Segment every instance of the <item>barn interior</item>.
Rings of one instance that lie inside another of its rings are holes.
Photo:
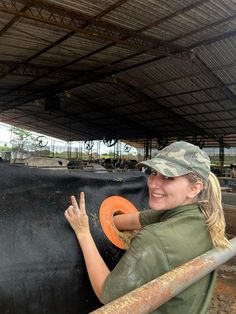
[[[202,148],[219,147],[219,157],[221,168],[224,164],[224,150],[236,146],[236,0],[183,0],[179,1],[163,0],[100,0],[92,1],[60,0],[0,0],[0,121],[14,126],[61,139],[68,142],[100,140],[113,146],[118,140],[131,146],[144,149],[145,158],[150,158],[152,150],[159,149],[176,140],[184,140],[198,145]],[[236,188],[235,179],[230,181]],[[225,300],[233,306],[226,295]],[[230,293],[236,293],[235,287]]]
[[[40,1],[15,0],[11,1],[0,1],[0,17],[1,27],[0,46],[0,121],[69,141],[88,140],[109,140],[119,138],[135,145],[145,145],[156,147],[157,143],[179,139],[188,139],[206,146],[235,146],[236,111],[235,107],[236,91],[235,46],[235,1],[146,1],[130,0],[116,1],[112,0],[94,1]]]

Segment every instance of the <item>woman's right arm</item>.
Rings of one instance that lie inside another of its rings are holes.
[[[76,235],[81,247],[85,261],[86,266],[91,284],[97,297],[101,300],[103,287],[104,283],[110,272],[99,252],[94,241],[90,232],[88,217],[86,213],[84,193],[81,191],[79,206],[78,205],[75,197],[71,195],[71,201],[72,205],[67,208],[65,212],[65,216],[68,221],[73,229]]]
[[[139,230],[141,227],[141,225],[139,219],[139,212],[132,214],[122,214],[116,215],[113,217],[113,221],[117,229],[121,231],[135,230]]]
[[[159,222],[163,211],[159,211],[150,209],[131,214],[119,214],[114,216],[113,218],[114,224],[118,230],[123,231],[131,231],[138,230],[142,227],[151,224]]]

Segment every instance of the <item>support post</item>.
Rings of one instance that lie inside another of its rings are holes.
[[[144,160],[149,160],[147,159],[151,158],[152,148],[152,140],[146,139],[144,142]]]
[[[220,167],[221,171],[221,175],[223,175],[224,159],[224,140],[222,136],[220,138],[219,154]]]
[[[71,159],[71,141],[68,141],[67,153],[68,159]]]

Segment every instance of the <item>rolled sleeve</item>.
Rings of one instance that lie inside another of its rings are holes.
[[[158,211],[150,209],[148,209],[139,213],[139,220],[142,227],[148,225],[159,222],[160,221],[160,217],[163,212],[164,211]]]

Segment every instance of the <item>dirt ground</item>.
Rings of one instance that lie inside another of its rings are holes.
[[[230,260],[223,265],[219,267],[217,272],[218,274],[215,292],[212,301],[211,306],[207,314],[236,314],[236,256]],[[236,237],[236,209],[235,205],[233,206],[225,206],[226,231],[227,231],[229,239],[235,237]],[[230,197],[233,197],[234,192]]]
[[[236,256],[235,256],[223,265],[219,267],[217,272],[218,274],[216,285],[215,293],[212,300],[211,306],[209,310],[208,314],[236,314]],[[225,203],[223,206],[225,215],[226,225],[226,231],[229,239],[236,237],[236,193],[223,193],[223,202]]]
[[[236,314],[236,256],[229,261],[223,265],[218,269],[218,276],[216,286],[215,293],[213,297],[211,306],[208,312],[210,314]]]

